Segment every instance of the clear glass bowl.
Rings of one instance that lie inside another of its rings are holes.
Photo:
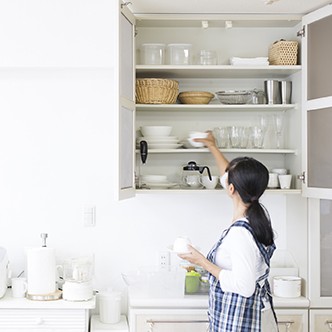
[[[219,91],[215,93],[221,104],[247,104],[251,102],[252,98],[252,92],[250,91],[242,91],[231,90],[227,91]]]

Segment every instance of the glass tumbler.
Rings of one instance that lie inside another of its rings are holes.
[[[217,127],[213,129],[213,132],[216,139],[217,145],[220,148],[226,148],[228,147],[229,137],[228,128],[226,127]]]
[[[251,127],[251,135],[252,147],[260,149],[263,148],[264,140],[264,130],[259,126],[253,126],[255,127]]]
[[[228,127],[229,137],[230,147],[233,148],[240,148],[241,142],[241,131],[240,127],[234,126],[230,126],[232,127]]]

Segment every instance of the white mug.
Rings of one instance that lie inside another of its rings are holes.
[[[291,187],[291,185],[292,175],[288,174],[286,175],[280,175],[278,176],[280,185],[281,190],[282,189],[290,189]]]
[[[269,173],[269,177],[268,186],[266,187],[271,188],[277,188],[279,187],[278,174],[276,173]]]
[[[12,288],[12,296],[16,298],[24,298],[26,294],[27,289],[27,285],[26,278],[20,277],[18,278],[11,278]]]
[[[201,182],[203,186],[207,189],[215,189],[216,186],[218,182],[218,176],[211,176],[212,178],[212,180],[210,180],[209,176],[202,176],[201,178]]]

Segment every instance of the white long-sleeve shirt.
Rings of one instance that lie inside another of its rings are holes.
[[[267,267],[253,238],[250,232],[243,227],[232,227],[223,240],[216,253],[216,259],[215,263],[222,269],[219,275],[219,280],[222,291],[237,293],[245,297],[249,297],[254,293],[257,279],[262,275],[263,275]]]

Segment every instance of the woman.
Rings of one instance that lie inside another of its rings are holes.
[[[244,157],[235,159],[229,163],[216,146],[214,138],[210,131],[207,139],[195,139],[207,146],[215,158],[222,176],[223,185],[233,202],[233,216],[231,226],[225,230],[221,237],[205,258],[202,254],[190,246],[190,253],[178,255],[182,258],[196,265],[200,266],[209,272],[210,289],[209,296],[209,310],[210,332],[226,331],[228,332],[263,331],[269,332],[278,331],[272,301],[268,279],[270,259],[275,248],[273,231],[268,213],[259,201],[267,186],[269,175],[265,166],[253,158]]]

